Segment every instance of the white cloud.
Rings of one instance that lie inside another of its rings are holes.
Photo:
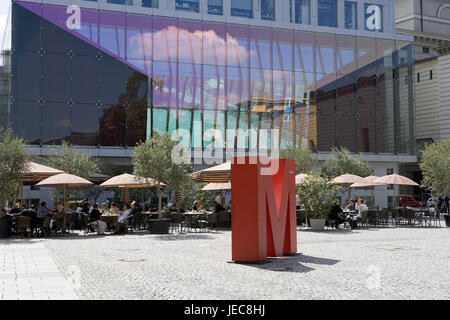
[[[11,29],[11,22],[10,20],[7,26],[6,24],[8,19],[7,18],[7,14],[0,14],[0,46],[4,41],[4,45],[3,49],[5,49],[10,48],[11,44],[10,45],[11,37],[11,33],[10,35]],[[6,37],[6,39],[5,40],[2,38]]]

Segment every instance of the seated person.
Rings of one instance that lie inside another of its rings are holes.
[[[221,198],[222,193],[220,191],[214,201],[215,211],[216,212],[226,211],[225,210],[224,205],[222,201],[222,196]]]
[[[116,232],[114,233],[117,234],[127,233],[128,231],[127,224],[128,226],[128,218],[132,217],[131,216],[131,211],[130,207],[126,204],[124,204],[124,211],[123,213],[114,224]]]
[[[142,211],[139,205],[136,205],[136,203],[134,200],[131,204],[131,211],[130,216],[132,216]]]
[[[368,212],[368,208],[364,200],[361,199],[357,207],[357,214],[353,215],[355,216],[349,217],[347,218],[349,222],[352,229],[357,228],[358,222],[359,221],[363,218],[362,217],[363,214]]]
[[[26,209],[22,211],[21,216],[26,216],[30,218],[30,223],[31,235],[36,227],[37,223],[37,214],[35,210],[35,205],[31,205],[31,207],[27,207]]]
[[[328,217],[330,220],[334,220],[334,222],[333,223],[335,228],[339,228],[339,224],[344,223],[344,217],[342,213],[343,211],[339,204],[339,200],[337,200],[331,210]]]
[[[52,215],[49,227],[50,227],[50,230],[54,229],[56,231],[62,231],[64,234],[66,231],[65,214],[65,210],[63,206],[60,202],[56,202],[52,211]]]
[[[111,206],[109,212],[112,215],[118,215],[120,214],[119,209],[117,206],[118,205],[114,202],[110,204],[112,205]]]
[[[194,201],[194,203],[193,210],[199,212],[203,212],[207,210],[203,207],[203,206],[201,202],[198,200]]]
[[[355,202],[354,200],[350,200],[350,204],[346,207],[346,209],[354,211],[356,210]]]
[[[90,214],[90,221],[89,226],[93,227],[94,230],[99,234],[104,234],[105,230],[106,230],[107,226],[106,222],[100,220],[100,217],[102,214],[99,209],[99,204],[98,203],[94,204],[93,209]]]

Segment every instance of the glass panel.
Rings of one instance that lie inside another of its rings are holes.
[[[345,36],[337,35],[337,71],[338,79],[340,75],[346,75],[351,73],[356,70],[356,60],[357,62],[356,53],[356,41],[357,43],[356,37],[350,36]]]
[[[41,31],[40,26],[42,22],[38,16],[20,5],[13,2],[12,5],[12,20],[14,23],[11,28],[12,34],[12,48],[17,51],[19,50],[26,51],[35,51],[41,48]],[[35,12],[41,12],[40,4],[28,3],[26,4]]]
[[[348,29],[357,29],[357,3],[355,2],[349,1],[345,1],[345,9],[344,7],[345,13],[345,28]]]
[[[203,130],[204,148],[213,148],[213,141],[215,122],[215,117],[216,111],[207,110],[203,110]]]
[[[294,33],[291,31],[278,30],[274,29],[273,34],[273,68],[283,70],[293,70],[293,53]]]
[[[335,80],[336,70],[336,36],[329,34],[317,34],[316,37],[317,41],[316,58],[317,88],[324,86],[331,82]]]
[[[43,114],[45,115],[42,120],[43,125],[42,136],[42,143],[52,145],[60,145],[64,141],[69,141],[71,134],[71,109],[69,105],[65,103],[46,103],[43,108]]]
[[[134,147],[138,143],[146,140],[146,133],[147,129],[146,125],[147,117],[147,108],[148,80],[147,76],[137,72],[135,72],[132,77],[128,79],[126,96],[127,98],[126,121],[126,140],[127,146]]]
[[[189,133],[189,137],[191,137],[190,131],[191,132],[192,123],[193,118],[192,118],[194,110],[181,110],[180,108],[179,113],[179,129],[181,130],[185,130]],[[182,134],[182,139],[180,142],[183,146],[184,147],[188,148],[191,146],[191,142],[188,138],[188,140],[184,140],[184,138]]]
[[[263,107],[265,108],[270,107],[270,101],[267,101],[272,98],[271,77],[271,70],[255,69],[251,69],[250,72],[251,82],[250,80],[251,92],[251,102],[257,101],[259,105],[258,107]],[[257,106],[253,106],[254,108]]]
[[[127,17],[127,33],[126,37],[127,41],[127,59],[144,60],[150,60],[152,56],[152,20],[148,16],[128,14]]]
[[[216,65],[224,66],[226,62],[226,27],[224,24],[208,23],[203,23],[203,64]]]
[[[249,69],[244,68],[227,67],[227,95],[228,109],[237,110],[239,106],[246,106],[250,98],[249,93],[249,81],[248,76]]]
[[[295,50],[294,48],[295,56],[295,71],[302,71],[314,73],[315,71],[315,48],[316,42],[315,33],[309,32],[301,32],[295,31]]]
[[[231,0],[231,16],[236,16],[240,17],[253,18],[253,3],[252,5],[253,0]]]
[[[51,6],[47,5],[42,7],[42,13],[44,19],[41,19],[42,32],[42,48],[48,53],[62,53],[67,54],[70,50],[75,48],[72,37],[67,35],[67,31],[63,31],[60,26],[66,26],[67,14],[67,7],[63,6]],[[46,21],[48,20],[53,22]]]
[[[153,87],[153,105],[159,107],[163,107],[167,108],[172,107],[176,107],[177,103],[177,79],[176,74],[177,72],[175,63],[161,62],[154,62],[153,67],[154,76]]]
[[[126,107],[124,101],[114,104],[105,104],[101,106],[99,113],[100,118],[99,121],[99,142],[101,146],[121,147],[125,146],[125,111]]]
[[[12,67],[13,79],[12,77],[14,94],[16,99],[23,100],[38,101],[41,97],[41,57],[39,54],[33,52],[17,51],[14,54],[14,63]]]
[[[318,26],[333,27],[337,27],[337,0],[318,0]]]
[[[157,61],[175,61],[177,58],[177,33],[178,28],[176,19],[157,17],[153,17],[153,59]]]
[[[12,129],[15,134],[20,137],[24,139],[26,144],[33,145],[39,145],[41,142],[41,107],[39,103],[27,101],[14,101],[11,106],[11,113]]]
[[[178,46],[179,50],[178,55],[178,61],[180,62],[193,63],[202,64],[202,26],[201,22],[179,20],[178,37]]]
[[[272,34],[271,29],[263,28],[250,28],[250,64],[251,68],[272,69]]]
[[[202,126],[202,115],[201,110],[194,110],[193,113],[193,117],[192,142],[192,147],[195,148],[201,148],[202,146],[202,139],[203,135]]]
[[[75,55],[72,60],[72,94],[77,103],[86,103],[95,104],[99,96],[99,83],[97,80],[99,77],[99,64],[96,58],[92,56],[85,56]]]
[[[122,13],[111,12],[100,12],[100,43],[101,47],[109,53],[116,57],[125,58],[125,37],[126,19],[126,15]]]
[[[98,111],[96,105],[88,104],[77,104],[72,106],[72,121],[71,136],[70,141],[72,145],[85,146],[98,146],[98,125],[99,127]]]
[[[47,54],[43,56],[42,63],[42,67],[45,72],[42,82],[43,86],[43,96],[46,101],[57,102],[62,102],[66,103],[69,99],[70,93],[70,61],[67,55],[57,54]]]
[[[336,129],[337,131],[335,112],[336,114],[335,103],[335,79],[331,81],[331,76],[323,76],[317,75],[318,80],[320,77],[322,80],[327,79],[326,83],[322,86],[322,81],[317,81],[317,126],[317,146],[319,151],[330,151],[335,145]]]
[[[167,129],[167,123],[168,109],[154,108],[152,114],[153,115],[152,122],[153,132],[159,135],[162,135]]]
[[[352,151],[356,152],[356,126],[355,114],[356,112],[355,107],[356,99],[355,74],[351,73],[339,78],[336,83],[337,91],[336,105],[337,137],[337,141],[338,145],[346,148]],[[367,121],[370,119],[366,119],[363,121]]]
[[[249,27],[243,27],[235,25],[228,25],[227,30],[227,66],[244,67],[244,68],[248,67],[249,51]]]
[[[201,65],[198,65],[181,63],[179,65],[178,91],[179,103],[179,108],[193,109],[201,107],[202,82],[201,81],[202,77],[201,72]]]
[[[297,134],[297,146],[308,147],[312,150],[316,150],[317,142],[316,111],[314,73],[297,72],[295,74],[295,101],[294,110],[296,118],[295,120],[296,124],[295,126]]]
[[[214,110],[216,109],[225,110],[225,72],[224,67],[220,66],[206,66],[206,64],[203,68],[203,94],[204,102],[203,108],[206,109]]]
[[[160,1],[157,0],[142,0],[142,6],[145,7],[154,8],[158,8],[159,6],[158,2]]]
[[[98,50],[95,49],[91,44],[95,45],[99,43],[99,29],[100,15],[99,11],[87,9],[83,8],[81,16],[81,29],[73,29],[72,32],[76,34],[80,37],[86,41],[77,41],[73,48],[74,52],[78,54],[89,55],[95,56]]]
[[[310,24],[310,0],[295,0],[295,9],[294,7],[295,13],[295,23],[304,24]]]
[[[275,0],[261,0],[261,19],[263,20],[267,20],[274,21],[275,19]]]

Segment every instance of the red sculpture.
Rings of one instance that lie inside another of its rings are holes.
[[[262,262],[268,257],[276,257],[296,253],[297,249],[297,244],[295,198],[295,161],[283,159],[270,160],[266,158],[244,157],[235,157],[231,166],[232,202],[232,260],[236,262]],[[267,173],[272,170],[272,174]]]

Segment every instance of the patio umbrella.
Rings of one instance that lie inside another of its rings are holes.
[[[297,176],[296,174],[295,181],[296,185],[303,184],[303,183],[309,176],[306,174],[298,174]]]
[[[190,175],[193,181],[197,182],[220,183],[226,183],[230,182],[231,168],[231,160],[224,163],[213,167],[212,167],[192,173]]]
[[[100,185],[102,187],[108,188],[112,187],[127,188],[127,189],[132,188],[141,188],[142,192],[142,201],[144,200],[143,193],[143,188],[152,188],[157,187],[158,181],[150,178],[145,180],[145,182],[139,180],[135,175],[126,173],[113,177],[109,179]],[[163,186],[167,186],[161,182],[160,185]]]
[[[397,174],[390,174],[392,175],[387,175],[374,180],[374,182],[382,183],[386,185],[404,185],[415,186],[419,186],[419,184],[408,178]],[[394,187],[394,201],[393,205],[395,209],[395,202],[396,198],[395,189]]]
[[[352,188],[370,188],[371,190],[371,199],[373,206],[374,204],[374,188],[375,186],[386,185],[385,183],[376,182],[375,180],[379,178],[378,176],[370,176],[363,178],[365,181],[366,182],[355,183],[349,186]]]
[[[61,173],[48,178],[43,180],[37,184],[36,183],[37,186],[50,187],[63,187],[64,189],[64,205],[65,203],[66,191],[66,186],[85,186],[92,185],[93,183],[85,179],[71,174],[65,173]]]
[[[65,172],[60,170],[31,161],[29,161],[26,165],[21,177],[20,184],[20,196],[23,200],[23,184],[33,184],[44,179]]]
[[[366,181],[361,177],[356,175],[350,174],[345,174],[334,178],[331,182],[331,184],[338,185],[347,185],[348,187],[348,201],[350,201],[351,194],[351,190],[350,185],[354,184],[355,183],[363,183]]]
[[[231,183],[229,182],[227,183],[210,183],[206,185],[206,186],[202,188],[202,191],[206,191],[223,190],[230,190],[231,188]]]

